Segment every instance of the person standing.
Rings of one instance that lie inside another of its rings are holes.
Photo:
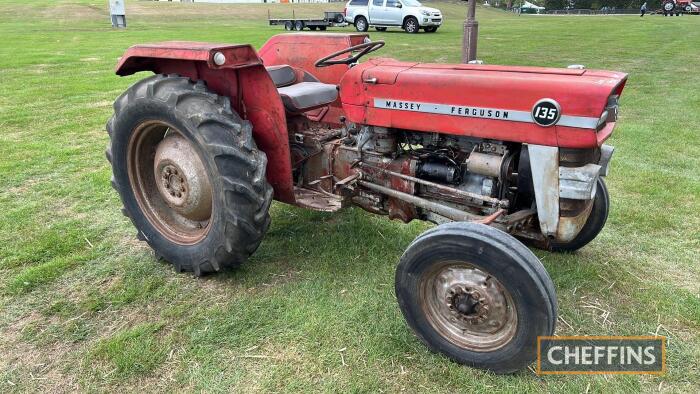
[[[640,10],[640,17],[643,17],[645,15],[647,8],[647,4],[648,3],[644,2],[641,7]]]

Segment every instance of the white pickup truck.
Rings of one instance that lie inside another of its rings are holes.
[[[443,20],[440,10],[423,6],[418,0],[351,0],[346,4],[345,13],[345,20],[349,23],[354,24],[358,32],[365,32],[370,27],[374,27],[378,31],[384,31],[389,27],[399,27],[410,33],[416,33],[421,29],[430,33],[437,31]]]

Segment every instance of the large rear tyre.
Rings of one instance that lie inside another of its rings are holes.
[[[202,81],[195,83],[184,77],[156,75],[137,82],[114,102],[114,114],[106,125],[111,140],[105,153],[113,168],[112,184],[119,194],[124,206],[123,213],[130,218],[138,231],[139,239],[146,241],[159,256],[172,263],[178,271],[190,271],[200,275],[236,266],[244,262],[258,247],[270,223],[268,212],[272,197],[272,189],[265,177],[267,158],[255,145],[250,123],[241,119],[231,108],[229,99],[210,92]]]
[[[482,224],[458,222],[441,225],[426,232],[413,241],[402,257],[396,271],[395,286],[399,306],[408,324],[421,341],[433,351],[441,353],[459,363],[500,373],[507,373],[523,369],[536,358],[537,336],[553,335],[557,316],[557,302],[553,284],[545,269],[535,255],[519,241],[504,232]]]
[[[596,193],[589,217],[579,233],[575,238],[568,242],[563,243],[551,242],[549,249],[555,252],[573,252],[583,247],[595,239],[605,226],[609,213],[610,203],[608,190],[602,178],[599,178],[598,180]]]

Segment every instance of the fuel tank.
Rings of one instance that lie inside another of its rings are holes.
[[[340,98],[348,120],[356,123],[410,130],[451,134],[534,144],[572,148],[589,148],[600,146],[611,134],[617,118],[617,100],[623,89],[627,78],[626,73],[596,70],[506,66],[475,64],[435,64],[402,62],[386,58],[375,58],[354,67],[345,74],[340,85]]]

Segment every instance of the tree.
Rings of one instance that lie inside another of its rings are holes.
[[[549,10],[565,9],[567,6],[569,2],[568,0],[545,0],[544,3],[545,8]]]

